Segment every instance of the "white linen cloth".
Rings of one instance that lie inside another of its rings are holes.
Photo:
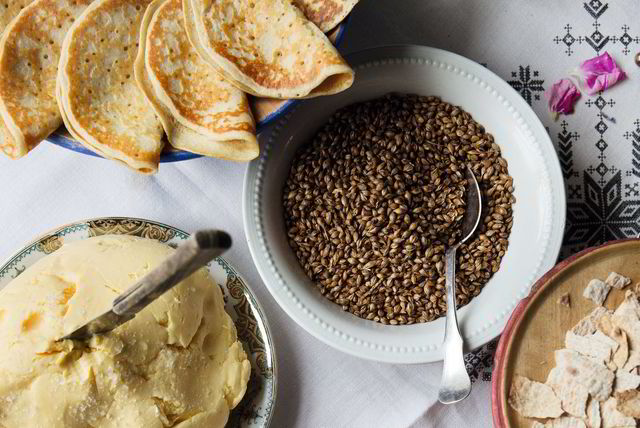
[[[561,155],[569,199],[569,215],[565,254],[610,239],[640,233],[640,171],[640,72],[632,58],[640,49],[640,3],[631,0],[575,2],[564,1],[362,0],[355,10],[341,50],[346,53],[373,46],[404,43],[421,44],[448,49],[484,64],[519,90],[547,127]],[[44,142],[23,160],[11,161],[0,155],[0,180],[3,192],[0,205],[0,258],[4,259],[38,235],[63,224],[92,217],[113,216],[135,216],[160,221],[189,231],[212,226],[227,230],[234,238],[234,246],[224,257],[242,273],[263,304],[276,340],[279,387],[273,427],[491,427],[490,375],[491,350],[484,349],[469,362],[476,379],[471,396],[462,403],[446,407],[436,403],[441,364],[407,366],[376,363],[345,355],[312,338],[285,315],[267,292],[251,260],[243,232],[242,211],[242,188],[246,165],[211,159],[201,159],[162,165],[156,176],[144,177],[112,162],[79,154]],[[583,93],[574,114],[555,122],[549,118],[542,92],[581,61],[608,50],[631,78],[603,94],[601,103]]]

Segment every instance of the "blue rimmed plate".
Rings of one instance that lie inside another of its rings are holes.
[[[281,100],[250,97],[252,108],[257,125],[257,133],[259,133],[270,123],[284,114],[299,101],[297,100]],[[47,138],[49,142],[76,152],[96,157],[101,157],[100,155],[88,149],[70,135],[64,127],[62,127]],[[201,155],[185,151],[174,149],[165,143],[165,149],[161,155],[160,162],[163,163],[181,161],[202,157]],[[327,36],[337,48],[340,45],[344,37],[346,29],[350,21],[351,15],[348,15],[337,27],[327,34]]]
[[[246,393],[242,401],[231,413],[227,427],[240,428],[263,428],[269,426],[273,414],[277,387],[277,374],[274,344],[264,312],[253,293],[244,280],[232,266],[222,258],[217,258],[208,265],[211,275],[221,287],[224,297],[226,310],[232,318],[237,328],[238,337],[242,342],[251,362],[252,370]],[[63,243],[81,240],[94,236],[108,234],[131,235],[158,240],[174,247],[190,235],[179,229],[160,223],[142,219],[122,217],[109,217],[81,221],[58,228],[38,238],[20,250],[0,267],[0,289],[40,259],[60,248]]]

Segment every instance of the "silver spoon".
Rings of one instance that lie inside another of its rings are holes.
[[[480,221],[482,208],[482,200],[479,185],[471,169],[467,167],[466,174],[467,181],[466,208],[462,223],[462,239],[457,243],[446,250],[445,257],[447,306],[445,332],[443,344],[444,352],[444,362],[440,388],[438,396],[439,401],[444,404],[453,404],[466,398],[471,390],[471,382],[465,366],[463,354],[463,340],[458,327],[456,311],[455,268],[456,258],[456,252],[460,245],[468,240],[474,233]]]
[[[220,255],[231,246],[231,238],[226,232],[215,230],[200,230],[193,234],[185,241],[166,259],[113,301],[112,308],[108,311],[90,321],[58,340],[86,340],[97,334],[103,334],[134,318],[136,314],[147,306],[171,288],[216,257]]]

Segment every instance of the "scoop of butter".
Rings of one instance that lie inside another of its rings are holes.
[[[54,342],[59,337],[110,308],[114,298],[132,285],[173,251],[170,247],[156,241],[128,236],[102,236],[67,244],[30,267],[0,291],[0,428],[48,427],[52,428],[99,427],[170,427],[179,424],[180,428],[224,426],[231,410],[239,403],[245,393],[251,366],[236,336],[235,326],[225,310],[221,291],[205,269],[201,269],[156,300],[133,319],[108,334],[94,337],[88,343]]]

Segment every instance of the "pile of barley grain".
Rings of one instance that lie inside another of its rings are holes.
[[[458,250],[457,276],[457,301],[459,306],[468,303],[498,269],[508,244],[507,239],[512,226],[513,180],[508,174],[506,162],[492,136],[466,112],[435,97],[388,95],[382,98],[349,106],[335,113],[309,144],[301,148],[294,158],[283,192],[284,214],[289,242],[302,267],[324,296],[357,316],[386,324],[408,324],[433,320],[446,312],[444,265],[444,249],[460,239],[460,223],[464,213],[465,167],[471,167],[482,188],[484,209],[482,222],[474,238]]]

